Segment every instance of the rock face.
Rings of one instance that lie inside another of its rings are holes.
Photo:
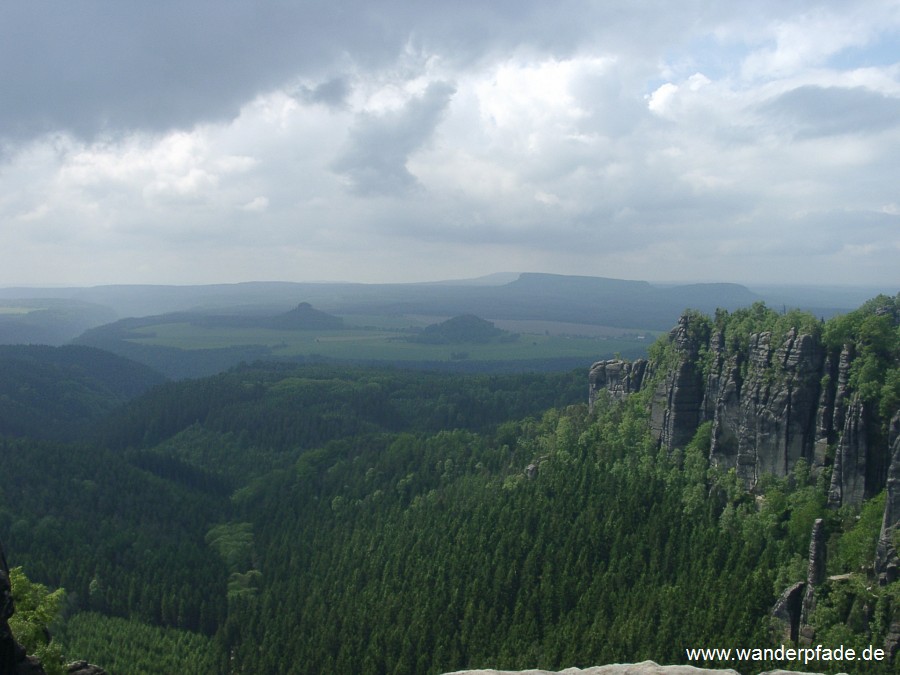
[[[810,541],[808,569],[805,591],[801,607],[800,620],[799,643],[806,646],[812,644],[815,636],[809,624],[810,618],[816,606],[816,591],[823,581],[825,576],[825,549],[826,545],[824,529],[824,522],[822,518],[814,520]]]
[[[885,485],[891,452],[876,430],[882,424],[849,384],[857,349],[849,343],[839,350],[828,350],[818,337],[791,329],[780,338],[769,332],[752,333],[742,347],[728,347],[723,332],[710,332],[708,320],[696,314],[686,313],[671,332],[664,363],[614,360],[597,362],[591,367],[589,400],[592,406],[602,390],[615,400],[652,386],[650,427],[660,446],[670,450],[686,445],[702,422],[712,422],[710,461],[727,469],[733,469],[751,490],[762,475],[787,476],[801,458],[817,469],[827,465],[832,448],[834,455],[829,503],[834,506],[857,503],[878,493]]]
[[[670,333],[670,342],[674,348],[675,362],[666,369],[656,385],[651,399],[650,426],[661,445],[670,449],[684,445],[692,438],[701,420],[701,407],[703,400],[703,381],[698,357],[702,346],[709,340],[708,331],[690,315],[683,315],[678,324]]]
[[[728,360],[722,376],[713,386],[718,392],[713,409],[712,461],[729,468],[734,468],[748,486],[753,486],[763,473],[785,476],[800,458],[812,459],[816,431],[815,420],[819,399],[824,350],[808,335],[798,335],[792,329],[780,345],[773,345],[770,332],[751,335],[749,353],[744,363],[738,355]]]
[[[866,496],[871,496],[874,486],[868,485],[867,477],[872,471],[876,458],[869,456],[866,428],[866,408],[857,396],[851,402],[844,417],[844,425],[837,450],[835,454],[832,478],[829,491],[829,504],[836,507],[846,503],[859,503]],[[872,484],[878,479],[873,477]]]
[[[773,620],[772,641],[776,644],[796,644],[799,636],[800,622],[803,601],[805,593],[806,583],[802,581],[793,584],[784,591],[774,606],[771,613]]]
[[[91,664],[83,660],[78,661],[67,664],[66,671],[68,675],[107,675],[106,671],[98,666]]]
[[[882,586],[897,579],[900,566],[900,560],[894,544],[894,536],[900,522],[900,413],[892,419],[890,429],[890,443],[892,451],[892,459],[888,473],[886,502],[879,539],[876,552],[875,571]]]
[[[649,660],[638,664],[617,664],[602,666],[597,666],[583,669],[574,667],[559,671],[534,670],[512,671],[504,671],[489,669],[456,671],[444,675],[703,675],[741,675],[732,669],[704,669],[686,665],[672,666],[661,666]]]
[[[315,309],[308,302],[302,302],[294,309],[286,313],[275,316],[268,320],[269,327],[284,330],[340,329],[344,327],[343,319]]]
[[[650,661],[646,661],[638,664],[617,664],[592,667],[583,669],[574,667],[559,671],[534,670],[504,671],[488,669],[455,671],[444,675],[741,675],[737,671],[730,669],[705,669],[686,665],[662,666]],[[787,675],[787,671],[775,670],[762,673],[759,675],[779,675],[783,673]],[[803,673],[792,671],[789,675],[804,675]],[[806,675],[817,675],[808,672]]]
[[[620,399],[630,394],[640,391],[648,362],[642,358],[631,363],[620,359],[595,362],[592,366],[589,375],[589,404],[592,408],[601,391],[606,391],[613,399]]]

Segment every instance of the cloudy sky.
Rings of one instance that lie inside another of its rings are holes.
[[[263,280],[414,281],[470,277],[502,271],[541,271],[652,280],[874,284],[900,287],[900,0],[734,2],[641,0],[363,1],[39,0],[0,4],[0,284],[206,283]]]

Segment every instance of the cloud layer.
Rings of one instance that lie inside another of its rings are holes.
[[[199,283],[256,279],[402,281],[473,276],[502,270],[543,271],[662,280],[707,280],[900,285],[900,200],[896,187],[900,158],[900,5],[894,0],[790,6],[786,3],[711,6],[707,3],[402,3],[248,3],[220,1],[181,3],[9,3],[0,9],[0,161],[0,284]]]

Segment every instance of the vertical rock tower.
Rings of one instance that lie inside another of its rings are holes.
[[[589,400],[592,406],[603,391],[614,400],[649,389],[650,427],[660,446],[670,450],[686,445],[702,422],[712,422],[710,461],[726,469],[733,469],[750,490],[763,475],[787,476],[801,459],[816,469],[832,466],[829,502],[832,506],[855,504],[880,492],[886,485],[892,450],[878,406],[854,389],[854,377],[858,377],[857,361],[869,347],[849,339],[842,347],[828,347],[823,338],[823,327],[810,317],[791,326],[792,317],[779,315],[759,304],[738,317],[738,322],[776,325],[774,329],[740,333],[725,315],[713,321],[697,312],[686,312],[649,361],[599,361],[591,367]],[[885,302],[900,306],[900,300],[885,298]],[[898,318],[892,318],[895,331]]]

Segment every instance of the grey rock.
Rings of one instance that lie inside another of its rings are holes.
[[[66,664],[66,672],[70,675],[107,675],[108,672],[98,666],[91,664],[84,660],[80,660]]]
[[[655,389],[651,400],[650,427],[659,445],[669,450],[684,446],[692,438],[701,420],[704,385],[698,359],[700,351],[708,339],[692,322],[696,320],[689,315],[682,315],[678,324],[670,333],[670,340],[675,348],[677,361],[660,380]]]
[[[816,435],[813,467],[820,468],[825,465],[829,445],[833,444],[836,439],[836,431],[833,426],[835,401],[837,388],[838,370],[838,362],[834,354],[828,354],[825,359],[823,367],[823,385],[821,389],[820,398],[816,415]]]
[[[799,633],[802,605],[805,593],[806,582],[801,581],[793,584],[784,591],[773,607],[771,614],[773,620],[772,643],[777,644],[796,644],[799,637]]]
[[[27,656],[16,665],[16,669],[12,671],[12,675],[47,675],[40,660],[34,656]]]
[[[444,675],[704,675],[740,675],[737,671],[730,669],[704,669],[686,665],[664,666],[659,665],[652,661],[647,661],[637,664],[616,664],[601,666],[596,666],[583,669],[574,667],[558,671],[537,670],[537,669],[515,671],[487,669],[455,671]]]
[[[806,586],[800,613],[800,634],[798,639],[799,643],[807,646],[811,644],[814,639],[814,633],[809,625],[810,618],[816,606],[816,591],[825,578],[825,551],[826,544],[823,519],[819,518],[814,521],[810,539],[809,558]]]
[[[646,661],[638,664],[616,664],[586,668],[582,669],[574,667],[559,671],[551,671],[534,669],[513,671],[506,670],[484,669],[454,671],[444,675],[741,675],[737,671],[730,669],[711,669],[699,668],[687,665],[675,665],[665,666],[659,665],[652,661]],[[796,671],[771,670],[759,675],[822,675],[819,673],[804,673]]]
[[[12,675],[41,675],[45,673],[40,661],[33,657],[26,655],[25,650],[15,639],[7,621],[15,614],[15,606],[13,601],[9,570],[1,543],[0,545],[0,673]]]
[[[650,428],[659,446],[671,450],[690,442],[700,422],[712,421],[711,463],[725,469],[734,469],[750,490],[764,474],[788,476],[801,458],[818,472],[828,465],[830,449],[835,448],[829,498],[831,506],[857,504],[881,491],[885,485],[891,453],[878,431],[883,423],[850,387],[850,376],[857,350],[853,344],[845,344],[840,351],[828,351],[818,337],[791,329],[781,341],[766,332],[751,335],[746,349],[729,349],[722,331],[709,335],[706,320],[686,313],[667,337],[671,346],[666,362],[609,360],[597,362],[591,367],[589,400],[592,406],[600,395],[619,399],[652,386],[650,401]]]
[[[875,484],[867,487],[868,477],[872,470],[867,438],[867,412],[865,404],[855,395],[849,405],[846,414],[842,416],[844,426],[835,456],[828,499],[829,505],[836,507],[848,504],[860,504],[865,497],[872,495],[875,490]],[[878,485],[883,485],[883,481],[877,481]]]
[[[605,391],[613,399],[619,400],[630,394],[640,391],[646,370],[647,360],[639,359],[633,362],[629,362],[619,359],[597,361],[592,366],[589,373],[589,405],[592,410],[599,393]]]
[[[891,419],[889,441],[892,452],[892,457],[887,480],[887,491],[882,525],[876,550],[875,571],[879,578],[879,582],[883,585],[893,582],[897,579],[900,568],[900,560],[894,544],[894,536],[900,522],[900,412]]]
[[[771,343],[771,333],[752,334],[746,362],[739,356],[723,362],[718,382],[708,382],[707,387],[716,391],[716,403],[706,407],[713,410],[712,462],[727,468],[735,468],[748,487],[753,487],[763,473],[786,476],[800,458],[813,462],[817,427],[815,418],[819,407],[821,374],[824,361],[824,349],[811,335],[798,335],[792,329],[776,349]]]
[[[893,621],[890,626],[885,639],[884,647],[887,657],[890,661],[894,662],[900,645],[900,621]]]

